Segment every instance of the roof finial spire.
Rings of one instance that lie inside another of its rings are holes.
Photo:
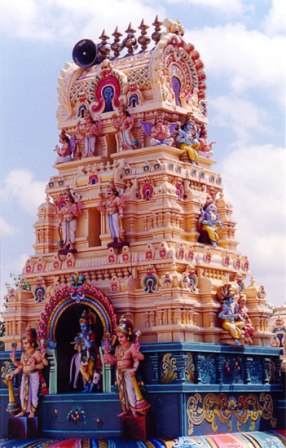
[[[138,41],[141,46],[141,51],[145,51],[147,47],[151,40],[149,36],[147,36],[147,29],[150,27],[147,25],[145,25],[144,20],[143,18],[139,27],[138,27],[141,31],[141,35],[138,39]]]
[[[109,38],[110,37],[105,34],[105,30],[103,30],[101,34],[101,36],[99,36],[99,39],[101,39],[101,42],[97,47],[103,59],[109,59],[110,55],[110,46],[107,41],[108,41]]]
[[[158,43],[161,37],[162,31],[161,33],[161,28],[162,22],[158,20],[158,15],[156,15],[154,22],[152,24],[155,28],[155,30],[151,36],[155,43],[156,44]]]
[[[136,49],[137,45],[137,40],[135,36],[135,31],[132,27],[131,23],[129,23],[129,25],[126,31],[127,35],[122,44],[122,46],[124,46],[126,47],[128,51],[128,55],[133,55],[134,53],[134,49]]]
[[[115,30],[112,35],[113,37],[114,35],[114,41],[111,45],[111,48],[114,54],[114,56],[115,58],[119,56],[120,54],[121,45],[120,42],[120,37],[123,35],[118,31],[118,27],[116,26]]]

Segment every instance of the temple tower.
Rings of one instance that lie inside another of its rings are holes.
[[[154,35],[155,46],[147,50],[146,30],[140,28],[142,49],[136,53],[131,37],[132,27],[126,31],[127,35],[118,48],[118,34],[111,46],[114,56],[110,52],[104,32],[101,37],[103,43],[97,45],[88,40],[79,41],[74,50],[74,59],[77,63],[67,63],[61,72],[58,85],[59,106],[57,112],[58,125],[60,130],[60,145],[54,167],[57,172],[49,181],[46,188],[46,201],[39,208],[35,231],[35,250],[24,266],[23,276],[32,289],[28,291],[20,287],[8,295],[8,308],[5,314],[6,328],[5,343],[8,350],[12,340],[19,339],[22,329],[28,324],[39,326],[39,316],[47,321],[55,292],[72,286],[74,273],[82,274],[86,285],[95,287],[109,298],[117,314],[127,314],[142,331],[142,342],[229,342],[229,335],[220,326],[218,314],[221,304],[216,295],[218,287],[231,281],[244,287],[249,315],[254,325],[253,343],[259,345],[268,345],[271,336],[266,325],[271,312],[267,305],[264,291],[251,276],[247,257],[238,251],[231,205],[224,196],[221,175],[213,170],[213,144],[207,141],[207,126],[206,77],[200,55],[193,45],[184,41],[182,24],[166,20],[162,32],[160,24]],[[214,202],[221,224],[218,240],[215,244],[200,234],[199,225],[202,210],[208,202]],[[118,198],[120,237],[113,239],[110,229],[108,203],[110,193]],[[169,138],[155,139],[151,136],[151,130],[156,121],[168,127]],[[68,220],[62,224],[67,197],[77,210],[72,229]],[[187,123],[192,130],[193,142],[187,146],[180,142],[179,136]],[[64,245],[63,240],[65,230],[73,233],[74,242]]]
[[[119,404],[110,367],[102,355],[103,344],[114,331],[121,315],[141,331],[140,340],[145,357],[141,373],[146,390],[154,434],[162,437],[260,430],[278,427],[285,414],[285,403],[281,398],[282,391],[279,348],[270,347],[270,343],[282,341],[282,324],[280,318],[275,341],[267,325],[272,311],[267,304],[264,288],[256,283],[250,271],[247,255],[239,253],[235,234],[236,228],[231,205],[225,197],[221,175],[213,169],[215,145],[207,139],[208,121],[204,65],[194,45],[185,41],[183,25],[166,19],[162,24],[156,16],[150,38],[147,33],[148,26],[142,20],[138,35],[130,23],[124,35],[115,29],[112,43],[104,30],[98,43],[83,38],[73,49],[73,61],[65,65],[58,80],[58,113],[59,143],[56,147],[55,172],[46,185],[46,201],[39,206],[35,230],[34,252],[25,263],[18,287],[10,289],[6,297],[4,351],[0,356],[1,369],[7,370],[10,351],[15,350],[14,341],[21,349],[21,335],[27,326],[36,327],[43,347],[47,344],[49,396],[42,397],[39,409],[43,435],[50,437],[74,436],[75,428],[95,438],[121,436],[121,430],[117,416]],[[74,346],[80,320],[89,313],[93,315],[93,340],[102,362],[98,375],[103,377],[98,394],[79,394],[69,383],[69,366],[74,357]],[[0,417],[7,422],[4,406]],[[3,400],[8,400],[1,387]]]

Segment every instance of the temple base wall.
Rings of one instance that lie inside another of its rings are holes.
[[[267,347],[234,347],[218,344],[188,343],[170,343],[166,344],[145,344],[141,346],[146,358],[137,375],[144,382],[143,392],[145,397],[151,404],[149,417],[152,427],[145,428],[152,435],[158,437],[169,437],[229,433],[244,431],[265,431],[277,428],[283,429],[286,406],[284,384],[281,376],[279,350]],[[98,439],[102,438],[123,437],[121,420],[117,415],[122,411],[115,385],[111,393],[79,393],[55,394],[41,396],[38,410],[39,426],[39,436],[48,437],[92,437]],[[7,437],[9,415],[5,410],[8,403],[7,387],[2,383],[0,388],[1,400],[1,437]],[[0,353],[1,366],[9,359],[9,353]],[[16,391],[19,383],[14,383]]]

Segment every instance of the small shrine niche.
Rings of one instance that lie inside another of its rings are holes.
[[[100,237],[101,233],[101,218],[100,213],[97,209],[97,208],[94,207],[87,210],[88,214],[87,223],[88,221],[88,246],[91,247],[96,247],[101,246],[101,241]]]
[[[92,309],[83,304],[75,304],[73,307],[67,308],[61,315],[57,323],[57,326],[55,332],[55,340],[57,352],[57,389],[58,393],[64,393],[71,392],[76,389],[80,390],[84,388],[81,382],[81,375],[78,376],[78,384],[71,383],[70,378],[71,372],[72,370],[72,379],[76,375],[77,363],[77,359],[73,357],[76,353],[73,342],[76,335],[80,331],[79,322],[84,310],[90,310]],[[96,336],[96,344],[99,348],[103,335],[103,326],[99,317],[100,316],[96,316],[96,321],[93,327],[93,330]]]

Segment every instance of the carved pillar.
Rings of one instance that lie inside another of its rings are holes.
[[[158,353],[154,353],[149,355],[152,363],[153,369],[152,383],[154,383],[158,384],[159,382],[159,357]]]
[[[56,351],[55,349],[51,349],[47,351],[47,358],[49,362],[49,393],[52,394],[57,394],[57,356]]]
[[[246,356],[244,361],[245,379],[245,383],[247,384],[251,383],[251,374],[250,372],[251,366],[253,363],[253,358],[249,356]]]
[[[281,383],[281,368],[282,362],[281,358],[277,357],[274,362],[275,362],[275,382],[277,383]]]
[[[264,359],[263,357],[263,384],[269,384],[269,369],[270,359],[265,357]]]
[[[175,354],[178,376],[176,380],[177,383],[185,383],[187,379],[186,378],[186,373],[185,369],[187,358],[187,354],[183,353],[178,353],[180,354]]]
[[[224,356],[220,355],[218,355],[217,358],[217,381],[219,384],[223,384],[223,372],[224,360],[225,360]]]
[[[202,385],[201,364],[203,360],[204,362],[205,356],[198,353],[194,353],[194,357],[195,369],[197,373],[197,383]]]

